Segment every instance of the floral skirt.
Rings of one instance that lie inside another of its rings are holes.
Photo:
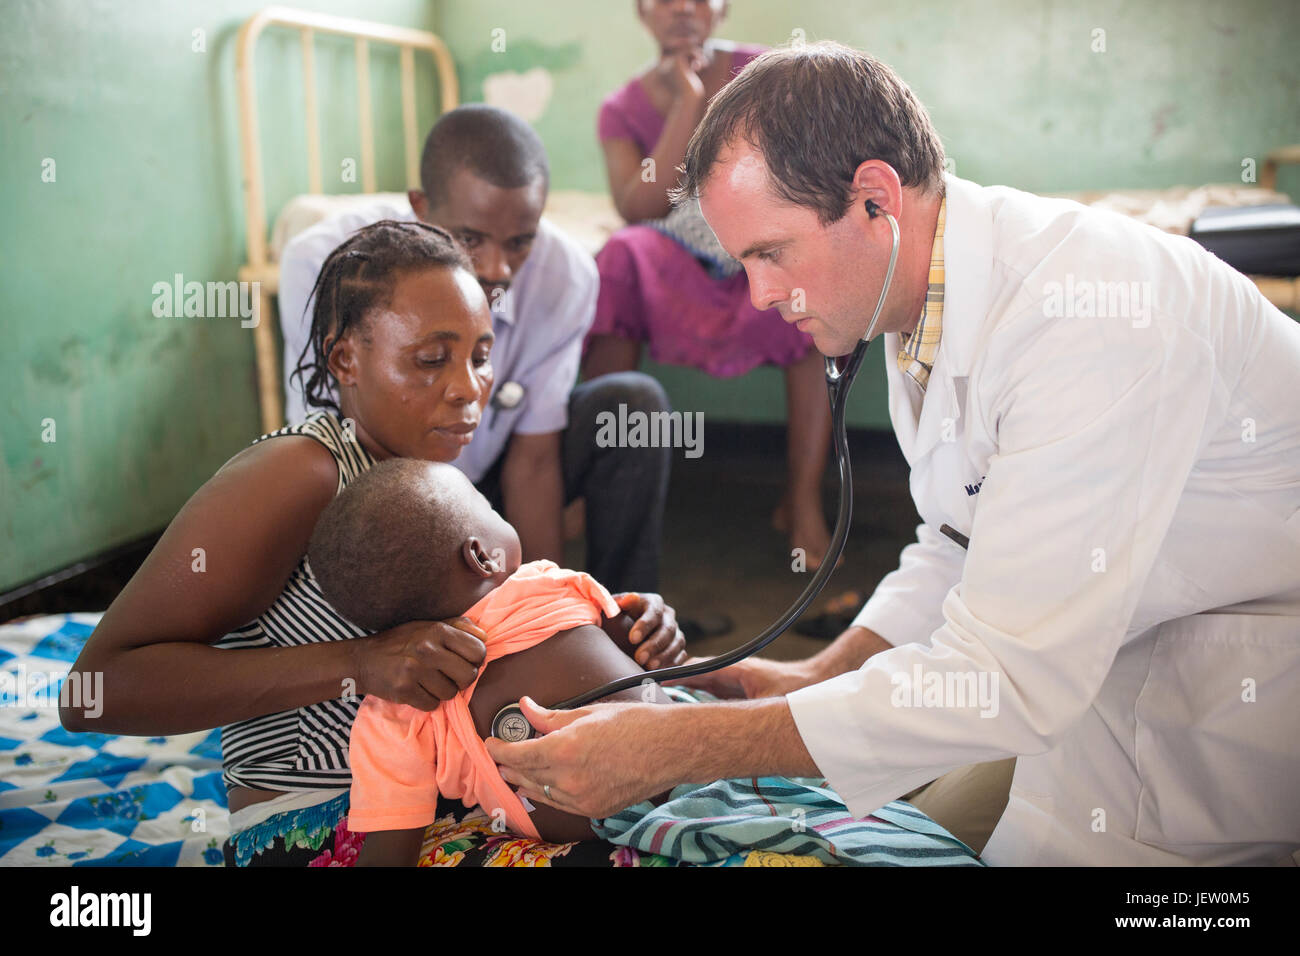
[[[505,832],[480,808],[465,808],[460,801],[439,799],[436,820],[426,831],[417,867],[670,867],[698,865],[596,839],[576,843],[550,844]],[[349,791],[344,791],[322,803],[271,814],[253,825],[237,829],[222,847],[227,866],[354,866],[367,835],[348,831],[345,818],[349,807]],[[758,850],[745,850],[715,866],[822,866],[820,859]]]
[[[226,866],[262,866],[295,867],[354,866],[366,834],[351,833],[345,824],[349,806],[349,790],[344,790],[325,802],[275,813],[252,825],[234,832],[222,846]]]

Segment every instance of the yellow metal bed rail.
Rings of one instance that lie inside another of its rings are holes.
[[[376,192],[373,121],[370,92],[369,49],[372,41],[399,47],[406,180],[408,188],[419,188],[419,132],[416,127],[414,54],[418,50],[431,54],[437,71],[442,113],[456,107],[460,94],[451,55],[442,40],[431,32],[282,7],[267,7],[245,22],[238,33],[236,59],[248,262],[239,270],[239,280],[259,283],[258,314],[254,330],[260,412],[263,431],[271,431],[283,425],[283,404],[277,348],[270,322],[272,297],[278,290],[279,266],[269,261],[267,215],[258,120],[254,55],[258,38],[267,27],[276,26],[297,29],[301,37],[307,141],[308,182],[311,193],[323,192],[319,120],[314,68],[314,42],[317,32],[354,38],[357,63],[358,119],[361,143],[360,170],[363,193]]]

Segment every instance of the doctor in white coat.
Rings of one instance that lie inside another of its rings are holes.
[[[911,491],[924,524],[847,632],[820,656],[794,665],[752,660],[729,669],[732,684],[760,699],[690,707],[599,705],[567,713],[527,708],[547,736],[527,743],[490,745],[507,778],[531,798],[598,817],[681,781],[765,773],[822,774],[859,816],[957,767],[1017,756],[1009,802],[982,856],[992,864],[1294,864],[1300,847],[1300,327],[1267,302],[1251,282],[1192,242],[1108,213],[943,175],[943,150],[922,106],[886,65],[836,44],[767,53],[715,98],[688,151],[683,187],[695,191],[720,243],[745,264],[757,308],[777,307],[828,355],[848,353],[863,334],[882,287],[895,217],[902,235],[896,274],[880,321],[893,427],[911,470]],[[945,523],[970,539],[966,550],[938,531]]]

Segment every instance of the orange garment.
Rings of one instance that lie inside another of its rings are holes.
[[[348,828],[356,833],[424,827],[435,821],[438,795],[461,799],[468,808],[478,804],[490,813],[503,809],[509,829],[536,839],[540,837],[517,795],[501,776],[476,730],[468,706],[478,680],[431,712],[366,695],[352,727],[349,750],[352,779]],[[561,631],[585,624],[600,625],[604,617],[616,616],[620,610],[609,592],[586,573],[562,569],[551,561],[539,560],[524,565],[465,614],[487,634],[484,666],[495,659],[530,648]]]

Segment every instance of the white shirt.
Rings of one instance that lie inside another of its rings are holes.
[[[563,430],[567,425],[568,396],[577,378],[583,340],[594,319],[599,277],[591,255],[543,218],[528,256],[505,294],[500,296],[491,316],[495,340],[490,355],[495,375],[494,394],[510,381],[524,388],[524,401],[507,410],[489,403],[469,444],[452,463],[474,481],[479,481],[503,451],[512,433],[542,434]],[[300,380],[290,379],[310,333],[311,315],[308,301],[321,267],[329,254],[356,230],[383,219],[416,220],[409,203],[379,200],[315,224],[288,243],[281,258],[279,305],[284,348],[286,419],[291,425],[307,415]]]
[[[930,384],[917,409],[894,362],[886,362],[892,423],[911,470],[911,491],[924,524],[855,620],[894,645],[854,671],[787,696],[797,727],[817,765],[858,816],[959,766],[1018,755],[1008,807],[983,854],[991,864],[1272,863],[1300,849],[1300,376],[1300,327],[1267,302],[1251,282],[1194,243],[1113,214],[948,177],[943,334]],[[971,538],[967,552],[937,532],[944,522]],[[978,681],[996,689],[991,707],[978,703]],[[1129,307],[1121,309],[1116,283],[1129,283]],[[885,335],[884,353],[897,354],[898,335]]]

